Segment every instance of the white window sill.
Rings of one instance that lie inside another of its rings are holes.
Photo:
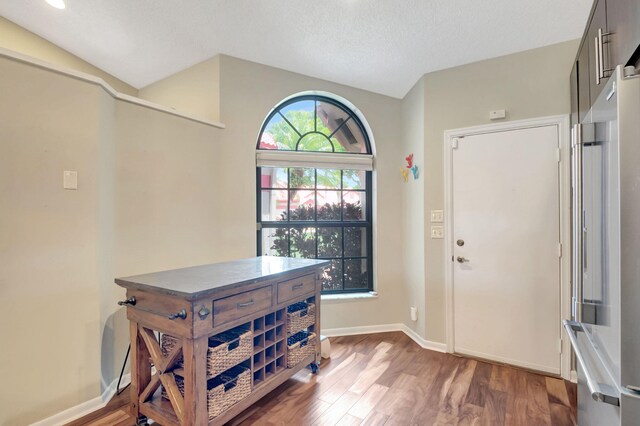
[[[361,293],[339,294],[333,294],[321,295],[321,302],[330,304],[344,302],[350,302],[358,300],[373,300],[378,299],[379,296],[377,292],[371,292],[367,293]]]

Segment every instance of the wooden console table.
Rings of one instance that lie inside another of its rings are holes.
[[[186,268],[116,279],[117,284],[127,289],[127,300],[119,303],[127,306],[127,317],[130,322],[131,346],[131,388],[133,414],[142,425],[149,418],[163,425],[221,425],[230,420],[303,368],[308,366],[317,371],[320,354],[320,293],[323,268],[329,265],[329,261],[271,257],[258,257],[249,259]],[[211,419],[207,401],[208,375],[207,356],[210,344],[209,337],[243,326],[252,333],[253,343],[249,358],[242,364],[252,372],[250,393],[220,414]],[[298,302],[305,302],[315,304],[315,317],[306,330],[315,334],[315,351],[291,366],[287,336],[287,309]],[[174,338],[175,345],[168,351],[160,343],[160,335],[168,335]]]

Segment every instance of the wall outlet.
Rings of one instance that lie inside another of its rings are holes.
[[[502,109],[500,110],[496,110],[490,111],[489,116],[490,120],[504,119],[506,116],[506,110]]]
[[[434,239],[443,239],[444,237],[444,227],[442,226],[431,226],[431,238]]]
[[[415,307],[411,307],[410,310],[410,316],[412,321],[417,321],[417,308]]]

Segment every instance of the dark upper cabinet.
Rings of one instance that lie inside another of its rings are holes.
[[[607,2],[604,0],[597,0],[594,6],[593,11],[583,43],[588,47],[589,79],[590,92],[589,90],[590,106],[594,103],[607,82],[608,76],[611,74],[610,69],[611,68],[609,54],[610,38],[607,28]],[[583,76],[581,72],[580,77]]]
[[[576,65],[577,73],[577,85],[578,91],[577,96],[579,121],[582,122],[586,116],[591,106],[590,95],[590,82],[594,77],[594,70],[590,67],[589,54],[590,52],[588,40],[584,40],[579,51]]]
[[[607,14],[607,25],[608,29],[612,34],[608,43],[611,63],[615,65],[622,64],[624,65],[635,62],[640,54],[638,47],[640,44],[640,1],[636,0],[607,0],[606,4]]]
[[[571,110],[570,121],[572,126],[579,123],[579,109],[578,86],[578,62],[576,61],[571,72],[570,77],[570,92]]]
[[[579,121],[583,121],[591,107],[602,91],[608,79],[617,65],[635,64],[640,58],[640,0],[595,0],[593,5],[570,78],[571,84],[572,123],[576,116]],[[577,89],[577,93],[572,92]]]

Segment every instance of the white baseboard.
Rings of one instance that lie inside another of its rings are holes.
[[[61,426],[89,414],[106,406],[106,405],[116,393],[117,379],[116,379],[106,388],[102,395],[80,404],[65,410],[52,416],[31,424],[31,426]],[[121,389],[130,383],[130,374],[127,374],[122,377]]]
[[[569,380],[573,383],[577,383],[578,379],[577,375],[577,371],[575,370],[571,370]]]
[[[322,329],[321,332],[322,336],[332,337],[352,335],[368,334],[395,331],[402,331],[419,345],[423,348],[440,352],[446,352],[446,344],[442,343],[429,341],[421,337],[413,330],[406,325],[401,323],[394,324],[386,324],[369,326],[351,327],[327,329]]]

